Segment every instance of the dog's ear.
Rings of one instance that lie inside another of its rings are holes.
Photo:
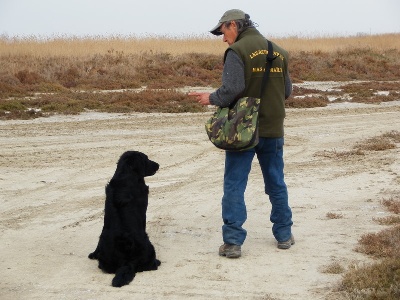
[[[128,168],[129,172],[132,172],[137,174],[141,177],[145,177],[145,168],[146,170],[145,162],[142,156],[145,155],[141,153],[136,151],[129,151],[122,157],[124,158],[122,162],[123,165]]]
[[[117,173],[124,173],[126,172],[131,173],[135,173],[142,177],[144,177],[145,164],[144,163],[141,157],[141,153],[136,151],[126,151],[126,152],[122,154],[117,164]]]

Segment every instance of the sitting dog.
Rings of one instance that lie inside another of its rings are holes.
[[[118,162],[115,174],[105,188],[106,197],[104,215],[104,224],[96,250],[88,256],[91,259],[97,259],[99,268],[108,273],[116,273],[112,281],[112,286],[119,287],[129,284],[134,278],[137,272],[156,270],[161,263],[156,257],[155,250],[146,232],[146,214],[148,203],[149,188],[145,183],[144,177],[154,175],[159,168],[159,164],[148,159],[146,155],[137,151],[128,151],[123,153]]]

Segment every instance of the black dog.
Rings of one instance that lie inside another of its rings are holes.
[[[156,257],[155,249],[151,243],[146,232],[146,214],[148,203],[148,197],[149,189],[145,182],[144,177],[154,175],[159,168],[159,164],[148,159],[146,155],[137,151],[127,151],[120,158],[114,175],[106,187],[106,195],[104,215],[104,224],[96,250],[88,256],[91,259],[97,259],[99,263],[98,267],[108,273],[116,273],[112,281],[112,286],[119,287],[129,284],[134,278],[137,272],[156,270],[161,263]]]

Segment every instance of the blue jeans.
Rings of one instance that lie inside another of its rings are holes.
[[[270,220],[273,224],[272,231],[275,238],[278,242],[285,241],[291,238],[292,213],[288,203],[288,196],[287,187],[284,181],[284,172],[283,152],[284,138],[260,138],[259,144],[254,148],[244,151],[234,152],[230,151],[226,151],[225,167],[222,204],[222,216],[224,224],[222,227],[223,241],[228,244],[241,245],[243,244],[247,234],[246,230],[242,226],[245,222],[247,218],[247,214],[244,195],[254,155],[256,154],[262,171],[265,187],[265,192],[269,197],[272,207],[270,216]]]

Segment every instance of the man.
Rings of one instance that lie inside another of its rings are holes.
[[[269,197],[272,207],[270,219],[273,224],[272,231],[279,249],[289,249],[295,242],[291,231],[292,223],[292,213],[288,203],[288,194],[283,171],[284,166],[283,157],[284,133],[283,126],[285,115],[284,101],[291,95],[292,86],[288,69],[288,53],[273,42],[274,58],[267,84],[262,96],[259,114],[259,142],[257,146],[251,149],[243,151],[226,151],[222,206],[222,214],[223,222],[222,231],[224,244],[219,248],[219,255],[231,258],[237,258],[241,256],[241,246],[245,240],[247,233],[242,226],[246,220],[247,214],[244,195],[253,158],[256,154],[262,171],[265,187],[265,192]],[[222,80],[222,86],[212,93],[188,93],[203,105],[214,105],[224,107],[229,106],[241,97],[260,97],[262,79],[265,71],[268,50],[267,41],[254,26],[249,15],[238,9],[233,9],[226,11],[217,24],[210,32],[215,35],[223,35],[223,39],[229,46],[225,53]]]

